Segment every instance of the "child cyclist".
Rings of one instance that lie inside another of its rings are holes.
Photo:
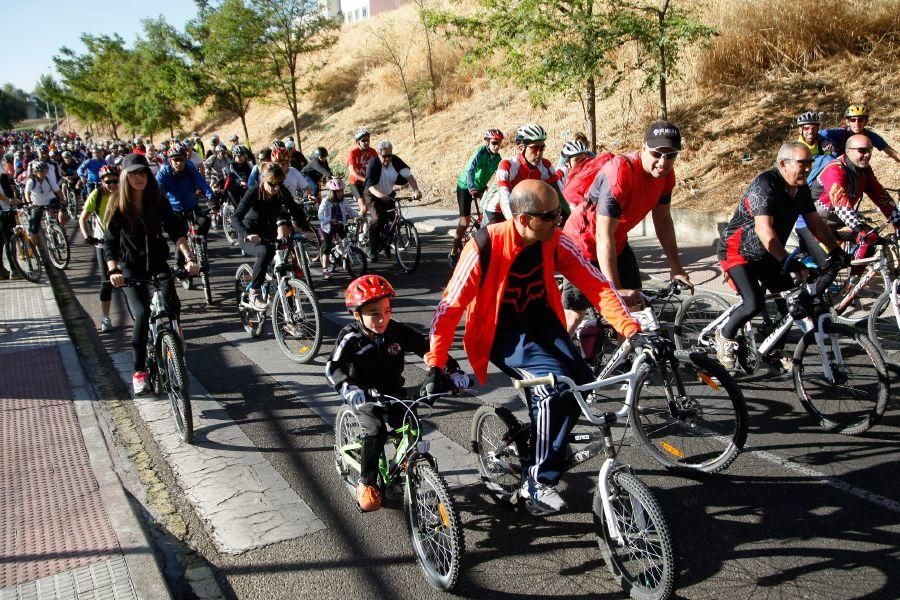
[[[358,278],[351,282],[345,293],[345,303],[356,320],[341,330],[337,337],[333,351],[326,365],[326,376],[344,400],[351,406],[359,420],[363,433],[360,461],[360,476],[357,486],[357,501],[362,511],[373,511],[381,508],[381,493],[377,487],[378,465],[387,434],[384,417],[393,428],[401,426],[407,408],[397,403],[384,408],[372,404],[372,390],[400,398],[406,397],[403,374],[406,353],[411,352],[421,357],[430,349],[427,336],[414,330],[409,326],[391,319],[391,298],[396,295],[390,283],[383,276],[370,274]],[[461,371],[457,362],[450,357],[447,364],[447,375],[436,369],[431,369],[422,388],[430,394],[449,387],[460,389],[469,387],[469,377]]]
[[[320,254],[324,278],[329,278],[332,272],[329,256],[336,242],[344,238],[346,234],[346,222],[352,217],[358,216],[356,212],[349,201],[344,198],[344,183],[340,177],[333,177],[326,183],[327,198],[321,202],[318,208],[318,217],[322,234],[322,246]]]

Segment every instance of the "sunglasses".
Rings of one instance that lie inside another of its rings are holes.
[[[277,187],[281,186],[284,182],[284,179],[279,179],[277,180],[268,180],[267,179],[266,184],[273,187]]]
[[[872,147],[848,147],[847,150],[854,150],[858,152],[859,154],[863,155],[870,154],[872,151]]]
[[[867,117],[849,117],[851,118],[847,118],[848,122],[854,123],[867,120]]]
[[[499,146],[501,145],[501,141],[490,141],[489,144],[491,146]]]
[[[545,144],[531,144],[527,146],[526,147],[534,149],[535,151],[540,150],[544,150],[545,148]]]
[[[814,163],[813,159],[799,159],[789,158],[784,160],[787,160],[785,161],[793,162],[806,166],[810,166]]]
[[[181,157],[171,157],[170,160],[175,163],[181,163],[185,162],[185,158]]]
[[[538,213],[532,213],[530,212],[524,213],[530,217],[537,218],[544,222],[552,222],[557,221],[561,213],[561,207],[557,206],[554,210]]]
[[[677,158],[681,151],[662,152],[652,149],[648,149],[649,155],[654,159],[660,159],[673,160]]]
[[[116,179],[111,179],[107,180],[103,180],[103,183],[109,186],[116,185],[120,184],[118,183],[120,182]]]

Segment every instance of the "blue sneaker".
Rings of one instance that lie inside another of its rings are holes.
[[[520,497],[525,500],[527,509],[534,514],[551,514],[566,510],[567,506],[565,502],[554,487],[536,481],[529,476],[526,476],[519,490]]]

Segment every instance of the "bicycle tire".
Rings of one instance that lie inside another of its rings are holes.
[[[289,359],[295,362],[303,364],[308,363],[316,356],[321,345],[323,332],[320,312],[316,298],[305,282],[293,278],[288,281],[290,297],[286,299],[292,305],[291,310],[299,312],[298,319],[282,314],[284,309],[280,298],[277,294],[272,301],[271,318],[277,344]],[[293,327],[294,331],[285,330],[285,325]]]
[[[74,220],[78,218],[78,208],[77,197],[73,191],[68,191],[66,201],[66,211],[69,218]]]
[[[876,301],[868,317],[867,328],[869,337],[886,361],[896,365],[900,365],[900,330],[892,306],[890,292],[883,292]]]
[[[362,428],[358,418],[351,407],[347,405],[342,405],[338,411],[335,422],[335,443],[334,450],[336,471],[343,481],[355,486],[357,477],[353,477],[354,469],[345,459],[341,454],[338,449],[362,437]]]
[[[636,436],[650,456],[667,469],[679,472],[719,473],[730,466],[743,449],[748,431],[748,412],[745,400],[733,377],[713,358],[699,352],[690,354],[690,361],[678,361],[684,392],[683,396],[674,388],[675,374],[669,368],[666,382],[662,382],[658,371],[646,370],[638,381],[637,394],[628,414]],[[677,407],[673,413],[668,404],[667,389]]]
[[[315,296],[315,288],[313,282],[312,273],[310,267],[310,257],[306,248],[309,242],[305,240],[298,242],[299,245],[297,249],[296,254],[300,261],[300,267],[303,273],[303,280]]]
[[[40,281],[43,269],[43,262],[38,249],[24,233],[20,233],[14,235],[10,241],[11,247],[8,257],[12,262],[11,266],[26,280],[32,283],[36,283]]]
[[[529,455],[529,441],[527,435],[519,436],[504,449],[501,456],[497,457],[497,449],[504,444],[504,438],[508,439],[509,433],[518,430],[522,425],[516,417],[506,408],[492,405],[482,405],[475,411],[470,430],[470,446],[477,458],[477,464],[481,478],[492,498],[501,503],[508,503],[518,491]]]
[[[421,246],[418,233],[413,223],[402,218],[393,232],[392,240],[394,248],[395,257],[400,267],[407,273],[413,272],[417,267],[420,261],[421,250]]]
[[[305,241],[303,247],[307,254],[306,259],[309,264],[317,264],[319,261],[321,256],[322,236],[316,227],[312,227],[312,232],[315,238],[315,242],[308,240]]]
[[[246,291],[252,279],[252,269],[248,264],[243,264],[238,267],[235,276],[235,298],[242,324],[245,331],[255,338],[262,336],[265,325],[266,319],[266,314],[241,305],[245,299]]]
[[[351,246],[347,254],[344,258],[344,267],[351,279],[354,279],[368,272],[368,260],[364,252],[355,246]]]
[[[875,345],[865,333],[845,325],[834,323],[825,323],[825,332],[830,338],[839,340],[844,366],[839,372],[840,380],[833,383],[827,380],[819,364],[821,356],[815,341],[816,328],[806,332],[798,343],[794,353],[792,370],[796,392],[805,410],[819,421],[820,426],[829,431],[846,435],[855,435],[868,430],[878,422],[884,413],[889,395],[889,383],[886,366],[882,357]],[[846,385],[846,378],[855,373],[861,374],[861,387]]]
[[[198,257],[201,269],[200,274],[200,279],[204,294],[204,298],[207,305],[212,304],[212,295],[210,283],[208,254],[206,241],[200,243],[198,250],[199,250]]]
[[[609,475],[607,484],[617,526],[623,537],[623,546],[612,538],[603,508],[602,498],[599,488],[595,493],[593,505],[593,517],[600,550],[607,567],[622,589],[632,598],[639,600],[662,600],[670,597],[674,589],[676,572],[674,547],[662,509],[648,487],[634,475],[624,470],[616,470]],[[646,568],[648,561],[653,564],[651,568]]]
[[[232,224],[231,220],[234,214],[234,208],[230,203],[226,203],[222,209],[223,232],[226,238],[232,246],[238,246],[238,240],[237,233]]]
[[[189,381],[182,351],[181,345],[175,335],[169,331],[164,331],[160,338],[160,352],[157,359],[161,362],[160,374],[165,373],[163,385],[169,399],[173,416],[180,438],[189,445],[193,440],[193,419],[189,387]]]
[[[47,256],[51,265],[60,270],[66,269],[69,264],[71,255],[70,248],[65,232],[59,224],[55,223],[49,223],[46,230],[46,236]]]
[[[404,502],[407,525],[413,550],[424,573],[432,586],[443,591],[451,591],[457,582],[464,549],[464,536],[459,517],[446,483],[440,474],[423,459],[412,463],[407,469]]]
[[[712,348],[711,344],[704,340],[702,344],[699,339],[699,334],[706,326],[717,318],[730,305],[723,299],[715,294],[699,293],[686,299],[682,304],[675,319],[673,334],[677,350],[689,350],[693,347]]]

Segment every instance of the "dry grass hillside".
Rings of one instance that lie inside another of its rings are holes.
[[[670,118],[682,127],[686,146],[677,166],[679,181],[673,200],[678,207],[729,214],[743,189],[756,173],[770,166],[780,143],[797,135],[791,120],[802,110],[826,111],[826,126],[837,126],[842,109],[852,101],[866,101],[872,109],[871,127],[900,149],[900,75],[895,68],[900,51],[900,0],[850,0],[826,5],[814,0],[795,0],[790,6],[782,0],[712,0],[703,6],[702,18],[721,32],[707,48],[687,51],[681,79],[670,84]],[[373,139],[391,138],[395,151],[411,165],[428,198],[448,207],[455,206],[455,178],[487,127],[500,127],[510,136],[522,122],[541,122],[550,134],[547,156],[555,161],[562,144],[573,132],[586,129],[581,104],[561,98],[548,110],[533,109],[522,91],[488,79],[481,71],[461,64],[459,51],[440,38],[435,45],[438,110],[418,109],[416,144],[411,134],[405,100],[396,75],[380,55],[377,33],[398,46],[411,45],[406,69],[417,83],[426,78],[425,45],[413,8],[409,5],[371,20],[344,28],[338,45],[313,61],[315,90],[307,95],[301,123],[303,150],[325,145],[335,160],[343,162],[356,129],[364,126],[373,132]],[[639,91],[639,81],[628,81],[597,107],[599,141],[618,152],[638,147],[644,127],[656,117],[656,93]],[[247,118],[254,148],[291,132],[289,111],[255,102]],[[223,115],[209,118],[199,108],[187,128],[204,134],[241,132],[239,121]],[[891,187],[900,187],[900,166],[879,152],[872,164],[883,181]]]

